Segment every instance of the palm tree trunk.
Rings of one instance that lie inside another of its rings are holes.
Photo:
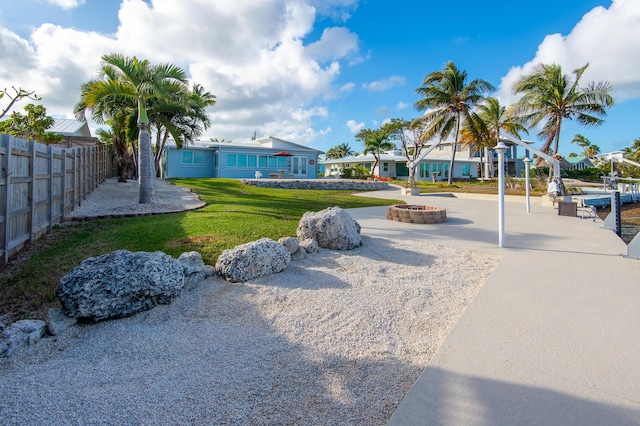
[[[458,114],[456,118],[456,125],[455,134],[454,138],[453,151],[450,163],[448,181],[448,185],[452,185],[453,169],[453,168],[455,161],[455,157],[457,149],[458,138],[459,134],[460,122],[460,115]]]
[[[139,145],[138,149],[139,153],[138,169],[139,181],[139,203],[151,203],[152,192],[153,190],[151,181],[152,165],[150,156],[151,146],[150,137],[147,124],[140,124],[139,141]]]

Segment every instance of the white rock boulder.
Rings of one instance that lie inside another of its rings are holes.
[[[308,212],[304,214],[299,223],[297,230],[297,236],[299,241],[304,241],[308,239],[314,239],[317,243],[319,247],[336,250],[348,250],[361,246],[362,242],[360,234],[360,225],[344,210],[339,207],[331,207],[318,212]]]
[[[291,260],[291,256],[287,248],[281,244],[269,238],[263,238],[259,240],[238,246],[232,249],[226,250],[219,256],[215,266],[216,271],[226,279],[231,282],[244,282],[255,278],[280,272],[286,268]]]

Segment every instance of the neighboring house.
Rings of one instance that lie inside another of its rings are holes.
[[[80,146],[95,145],[101,142],[99,139],[92,136],[87,122],[73,119],[56,119],[54,124],[51,128],[47,129],[47,133],[60,134],[64,136],[64,142],[52,145],[61,148],[68,148]]]
[[[564,162],[561,162],[561,168],[565,169],[576,170],[582,170],[586,168],[594,167],[593,161],[585,156],[577,156],[575,157],[569,157],[563,158]]]
[[[445,141],[420,162],[416,171],[416,180],[446,180],[449,176],[449,169],[452,152],[452,144]],[[381,153],[379,163],[376,170],[372,170],[372,174],[380,177],[405,178],[409,175],[406,158],[398,149]],[[453,178],[462,179],[477,178],[479,159],[470,154],[469,147],[458,145],[453,172]],[[325,176],[338,176],[345,167],[353,167],[361,165],[371,170],[375,161],[373,154],[368,154],[334,159],[324,159]]]
[[[167,143],[163,152],[161,162],[162,176],[166,178],[255,178],[258,174],[263,178],[277,177],[282,178],[296,178],[305,179],[316,178],[318,173],[318,155],[324,152],[306,146],[272,137],[267,137],[246,142],[234,142],[198,143],[177,149],[175,144]]]

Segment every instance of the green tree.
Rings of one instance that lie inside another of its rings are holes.
[[[64,136],[47,132],[47,129],[51,128],[55,123],[54,119],[46,114],[46,108],[41,105],[27,104],[24,108],[25,114],[16,111],[12,112],[9,118],[0,122],[0,133],[4,133],[9,134],[15,137],[45,143],[57,143],[63,140]]]
[[[591,143],[589,139],[584,136],[580,134],[576,134],[572,140],[573,141],[570,142],[575,143],[579,146],[584,149],[591,145]]]
[[[348,143],[343,143],[329,149],[324,156],[328,159],[336,159],[343,158],[356,154],[352,149]]]
[[[400,142],[400,147],[404,155],[407,160],[407,164],[413,164],[413,167],[408,167],[409,173],[407,185],[411,188],[415,187],[415,176],[418,165],[416,161],[419,156],[426,145],[426,141],[422,139],[424,128],[419,121],[410,121],[398,118],[394,118],[382,126],[381,130],[391,138]]]
[[[586,147],[584,151],[584,155],[590,159],[594,159],[596,155],[597,155],[601,152],[600,147],[594,144],[590,144],[590,145]]]
[[[394,149],[395,145],[389,141],[389,134],[381,129],[374,130],[368,129],[362,129],[355,137],[356,139],[364,144],[363,154],[371,153],[374,157],[374,163],[371,170],[372,175],[376,175],[376,170],[378,177],[380,174],[378,167],[381,152],[388,150]]]
[[[604,121],[601,117],[606,116],[606,109],[614,105],[614,100],[610,94],[611,86],[606,82],[592,82],[583,87],[579,86],[579,81],[589,64],[573,71],[573,77],[563,73],[562,68],[556,64],[541,64],[535,72],[521,77],[514,86],[514,94],[522,94],[521,100],[513,108],[513,113],[522,119],[530,126],[537,126],[542,123],[542,129],[539,133],[539,137],[546,138],[541,150],[547,154],[553,144],[553,153],[558,153],[561,129],[564,120],[575,118],[578,123],[587,126],[600,126]],[[550,168],[549,181],[552,177],[552,168]]]
[[[414,104],[418,111],[427,111],[419,120],[425,125],[425,132],[422,136],[424,140],[429,140],[437,136],[443,142],[453,131],[454,136],[452,157],[450,161],[448,184],[452,184],[453,170],[460,132],[463,121],[468,119],[474,107],[482,101],[487,92],[495,89],[492,85],[482,79],[475,79],[467,84],[467,72],[459,70],[451,60],[442,70],[432,72],[425,77],[421,87],[417,88],[416,92],[423,97]]]
[[[149,130],[148,106],[164,104],[167,99],[174,100],[188,91],[186,73],[180,68],[171,64],[152,65],[148,60],[139,60],[135,57],[129,58],[119,54],[103,55],[99,76],[82,86],[81,98],[75,110],[84,117],[84,111],[91,110],[93,118],[99,121],[112,117],[116,110],[123,109],[130,115],[137,110],[137,123],[139,128],[138,147],[139,203],[150,203],[153,190],[152,184],[153,168]],[[181,134],[175,133],[174,138],[178,145],[181,140]]]

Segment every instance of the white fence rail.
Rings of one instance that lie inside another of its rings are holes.
[[[4,264],[29,241],[34,241],[51,230],[52,226],[62,221],[65,215],[71,211],[106,178],[111,176],[111,163],[105,146],[101,144],[71,148],[59,148],[12,137],[8,135],[0,135],[0,164],[2,168],[0,175],[0,251],[2,255],[0,261]]]

